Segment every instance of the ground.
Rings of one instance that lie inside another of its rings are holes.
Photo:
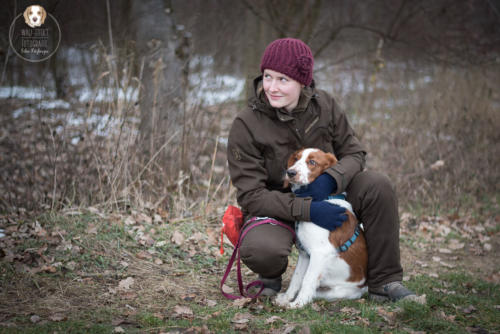
[[[217,217],[198,217],[194,219],[171,219],[159,212],[103,213],[94,208],[41,214],[33,217],[27,214],[3,215],[0,227],[7,236],[0,239],[1,253],[0,332],[12,333],[67,332],[142,332],[160,333],[177,332],[230,332],[239,330],[264,333],[357,331],[362,332],[392,331],[397,332],[420,332],[465,331],[483,333],[499,331],[500,295],[498,291],[500,262],[496,254],[500,250],[499,215],[434,217],[419,216],[403,213],[401,225],[401,253],[405,274],[405,284],[427,299],[424,305],[390,304],[376,304],[367,300],[329,303],[318,301],[301,310],[282,310],[263,298],[256,301],[244,299],[235,302],[225,299],[219,291],[219,285],[232,249],[226,239],[224,255],[220,255],[219,222]],[[284,279],[284,287],[288,284],[296,259],[295,251]],[[237,288],[234,269],[226,285],[236,295]],[[244,282],[248,283],[257,278],[244,266]]]

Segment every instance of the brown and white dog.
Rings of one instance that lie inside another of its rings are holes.
[[[23,15],[25,19],[25,23],[32,28],[38,27],[42,25],[44,22],[46,18],[47,14],[45,10],[42,6],[36,5],[31,5],[26,8]]]
[[[366,241],[361,230],[353,243],[344,252],[339,248],[353,239],[358,223],[350,204],[342,199],[328,199],[327,201],[345,208],[349,219],[340,227],[331,232],[310,222],[296,222],[296,233],[298,241],[299,255],[297,264],[287,291],[278,295],[275,301],[278,305],[291,308],[301,307],[318,298],[329,300],[344,299],[358,299],[366,292],[367,254]],[[337,159],[333,154],[324,152],[318,149],[308,148],[294,152],[289,159],[285,185],[291,183],[292,191],[309,184],[327,169],[337,163]]]

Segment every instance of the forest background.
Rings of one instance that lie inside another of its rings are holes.
[[[494,255],[499,249],[500,196],[500,1],[490,0],[384,0],[380,1],[180,0],[114,0],[64,1],[49,0],[37,2],[58,20],[63,37],[57,52],[47,61],[34,63],[18,58],[9,47],[9,24],[33,1],[5,1],[0,12],[0,217],[3,299],[13,302],[4,311],[4,319],[13,319],[12,306],[26,305],[12,301],[10,292],[23,290],[6,284],[8,277],[63,271],[80,272],[83,266],[73,258],[50,257],[65,239],[58,219],[65,221],[64,230],[94,236],[92,228],[116,224],[143,248],[143,260],[159,266],[169,262],[156,255],[158,242],[165,241],[189,253],[187,237],[201,231],[205,248],[196,251],[215,258],[220,271],[226,258],[219,256],[216,237],[226,205],[235,203],[235,190],[230,183],[226,159],[227,134],[232,120],[246,105],[252,79],[259,74],[260,57],[267,43],[279,37],[298,37],[310,45],[315,56],[315,84],[331,93],[343,108],[368,152],[367,167],[388,174],[398,193],[403,233],[438,240],[438,245],[450,248],[450,235],[457,234],[452,250],[473,253],[472,263],[484,262],[482,277],[498,285],[499,264]],[[409,249],[427,249],[417,262],[437,251],[408,237]],[[50,311],[41,306],[26,315]],[[72,218],[92,216],[91,223]],[[44,238],[48,235],[56,239],[54,246]],[[71,230],[81,223],[83,230]],[[148,224],[157,226],[154,234]],[[436,264],[447,263],[438,257]]]

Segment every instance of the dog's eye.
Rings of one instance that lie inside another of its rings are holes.
[[[311,159],[311,160],[308,161],[308,163],[312,166],[316,166],[316,161]]]

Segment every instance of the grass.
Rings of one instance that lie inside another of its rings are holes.
[[[61,234],[72,247],[61,247],[64,239],[58,238],[59,242],[41,237],[33,237],[28,240],[17,240],[13,250],[21,255],[30,247],[36,250],[48,246],[42,254],[47,259],[62,263],[55,272],[27,273],[18,269],[22,261],[0,262],[0,279],[2,283],[0,294],[0,333],[109,333],[119,326],[127,333],[155,333],[189,329],[193,332],[201,332],[206,329],[213,333],[249,332],[266,333],[299,332],[306,329],[313,333],[373,333],[384,332],[403,333],[419,331],[430,332],[465,332],[469,331],[500,332],[500,294],[498,285],[476,275],[470,268],[462,267],[451,270],[444,268],[432,276],[421,270],[420,274],[413,276],[406,284],[420,295],[427,295],[427,303],[423,305],[411,302],[380,304],[365,300],[330,302],[318,301],[299,310],[285,310],[275,306],[268,300],[256,300],[240,308],[224,298],[218,290],[219,281],[231,254],[226,247],[225,256],[216,256],[219,244],[209,244],[207,239],[193,240],[187,238],[197,232],[206,234],[206,226],[198,222],[187,222],[182,225],[157,224],[137,224],[130,226],[122,223],[124,219],[103,218],[97,215],[85,213],[76,217],[53,213],[36,218],[49,235]],[[417,235],[413,237],[406,234],[402,246],[418,256],[419,249],[416,244],[430,241]],[[133,231],[141,225],[146,233],[153,232],[154,245],[141,245]],[[130,290],[111,293],[125,277],[133,277],[135,282]],[[170,241],[175,230],[184,232],[187,240],[179,246]],[[143,259],[133,255],[148,250],[153,258]],[[30,318],[35,315],[41,318],[34,324]],[[66,266],[70,262],[76,263],[76,268],[71,269]],[[157,258],[164,263],[158,266],[152,262]],[[179,311],[179,307],[186,307],[190,312]],[[291,265],[297,260],[294,253],[291,258]],[[58,314],[65,315],[61,320],[53,317]],[[27,267],[35,268],[36,262]],[[247,275],[245,281],[253,279]],[[88,229],[93,226],[95,233]]]

